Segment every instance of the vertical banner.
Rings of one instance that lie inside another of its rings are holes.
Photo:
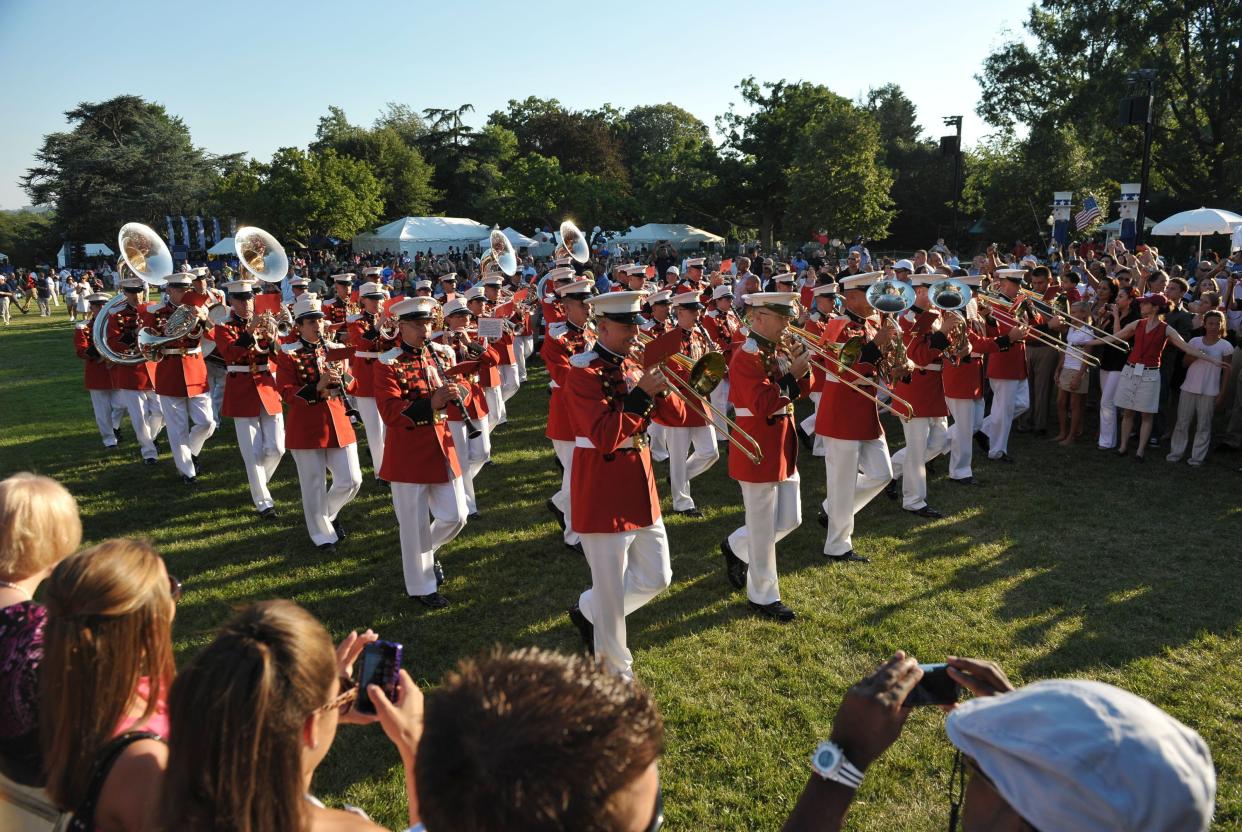
[[[1127,250],[1133,251],[1137,237],[1135,224],[1137,215],[1140,187],[1140,183],[1125,183],[1120,186],[1121,195],[1118,201],[1119,215],[1121,222],[1119,237],[1126,246]]]
[[[170,215],[166,215],[167,237],[166,241],[168,245],[174,244],[173,227],[172,219]]]
[[[1052,235],[1062,252],[1066,250],[1068,243],[1068,233],[1072,210],[1071,206],[1073,191],[1054,192],[1053,202],[1051,206],[1054,221]]]
[[[237,222],[235,218],[230,218],[230,236],[235,236],[237,227]]]
[[[219,218],[212,216],[212,244],[218,243],[221,240]]]
[[[203,220],[201,216],[196,216],[196,229],[198,244],[198,248],[205,250],[207,248],[205,230]]]
[[[191,244],[187,217],[184,215],[179,215],[182,233],[183,244],[188,248]]]

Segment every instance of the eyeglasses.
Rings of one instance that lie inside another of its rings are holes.
[[[182,584],[180,580],[169,572],[168,576],[170,596],[174,603],[179,601],[182,596]]]
[[[339,677],[339,694],[317,710],[322,710],[326,711],[338,708],[340,717],[346,715],[351,709],[357,693],[355,680],[343,675]]]
[[[950,805],[949,832],[956,832],[959,828],[960,816],[966,789],[966,771],[970,770],[972,778],[977,777],[981,779],[995,790],[995,784],[982,770],[975,759],[957,750],[954,757],[953,767],[949,779],[949,801]]]
[[[665,823],[662,790],[662,784],[658,784],[657,788],[657,792],[653,816],[647,828],[647,832],[659,832],[663,827]]]

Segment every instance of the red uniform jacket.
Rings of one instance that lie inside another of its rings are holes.
[[[735,418],[740,428],[756,440],[763,454],[762,462],[757,465],[730,443],[729,450],[729,474],[733,479],[743,482],[768,483],[784,481],[796,472],[797,444],[792,402],[809,394],[811,383],[810,374],[796,380],[789,372],[789,355],[775,345],[752,334],[734,353],[729,367],[730,379],[729,400],[735,408]]]
[[[575,437],[571,484],[571,506],[575,531],[583,534],[623,532],[650,526],[660,519],[659,503],[645,433],[651,414],[658,413],[670,421],[677,421],[684,408],[676,395],[651,397],[637,387],[631,388],[643,371],[636,361],[613,354],[597,345],[597,350],[573,356],[565,378],[564,399]]]
[[[878,413],[878,404],[831,375],[826,377],[821,392],[821,402],[817,414],[815,428],[816,433],[830,438],[848,440],[871,440],[884,436]],[[861,319],[851,315],[848,322],[837,336],[836,343],[843,343],[853,336],[862,336],[867,342],[860,356],[851,369],[842,370],[842,376],[852,384],[859,385],[872,394],[876,392],[874,378],[880,350],[871,343],[878,329],[871,319]]]
[[[324,316],[326,329],[330,331],[336,331],[347,328],[348,324],[346,319],[351,313],[349,300],[343,301],[338,297],[334,297],[323,302],[321,306],[321,310]]]
[[[566,314],[562,305],[555,300],[555,295],[549,292],[545,297],[540,300],[542,312],[542,316],[545,327],[552,323],[564,321],[566,318]]]
[[[113,390],[112,375],[108,365],[102,358],[93,343],[92,319],[77,325],[74,334],[76,355],[85,361],[84,382],[87,390]]]
[[[465,412],[474,420],[481,420],[490,412],[480,382],[480,368],[494,368],[499,358],[495,349],[490,346],[481,354],[476,356],[467,349],[467,345],[470,341],[469,335],[463,332],[459,334],[447,329],[437,334],[437,341],[453,352],[456,365],[469,361],[477,362],[473,372],[456,376],[456,380],[469,387],[470,393],[465,403]],[[463,422],[463,407],[454,401],[446,408],[447,417],[450,422]]]
[[[730,310],[724,313],[714,309],[704,314],[703,321],[703,326],[713,341],[717,349],[722,352],[731,365],[731,359],[735,348],[744,340],[737,337],[742,327],[740,320],[735,313]]]
[[[127,304],[122,306],[110,316],[107,331],[108,345],[118,352],[125,352],[136,347],[138,334],[144,325],[140,310]],[[150,362],[141,362],[136,364],[114,364],[110,370],[113,389],[148,391],[154,389],[154,364]]]
[[[461,476],[460,464],[444,411],[434,411],[431,402],[432,392],[446,382],[438,366],[453,362],[453,351],[442,345],[428,344],[417,350],[402,341],[399,346],[389,351],[373,366],[373,385],[377,406],[386,426],[384,457],[379,475],[382,479],[398,483],[431,484],[444,483]],[[441,365],[433,359],[430,350],[438,351]]]
[[[1010,343],[1006,341],[1006,346],[1001,346],[997,354],[991,356],[987,363],[987,378],[999,380],[1022,380],[1027,378],[1026,346],[1024,341]],[[1011,314],[999,309],[992,309],[987,318],[987,335],[996,338],[1008,332],[1017,322]],[[1042,320],[1036,316],[1033,323],[1038,324]]]
[[[594,333],[578,328],[570,322],[566,321],[551,325],[541,347],[541,354],[550,377],[551,396],[549,406],[549,415],[545,435],[548,439],[573,442],[575,435],[565,403],[564,391],[565,379],[570,367],[571,356],[588,351],[594,347]]]
[[[155,364],[155,390],[162,396],[185,398],[204,394],[208,391],[206,366],[201,350],[202,333],[171,341],[164,345],[164,358]],[[178,308],[168,302],[152,310],[141,313],[145,324],[161,334],[168,319]],[[169,354],[168,350],[179,350],[177,354]]]
[[[824,331],[828,321],[835,320],[837,316],[822,317],[813,313],[802,327],[815,335],[822,337]],[[827,363],[817,358],[812,366],[812,390],[816,392],[821,391],[826,377],[820,368]]]
[[[687,330],[680,326],[673,326],[669,331],[657,337],[652,346],[665,343],[666,341],[679,342],[678,352],[697,360],[713,349],[713,343],[701,329]],[[703,427],[708,423],[694,406],[682,407],[675,416],[657,411],[653,419],[656,423],[669,427]],[[667,361],[662,365],[666,374],[674,374],[688,382],[690,372],[673,361]]]
[[[908,318],[904,316],[900,319],[907,355],[916,368],[893,386],[893,394],[911,403],[914,418],[948,417],[948,411],[941,378],[942,364],[942,350],[948,337],[934,338],[931,327],[939,316],[936,310],[918,311]]]
[[[347,415],[341,391],[325,391],[322,395],[315,389],[321,375],[320,364],[327,359],[325,342],[311,343],[299,338],[291,343],[283,345],[276,356],[276,384],[283,400],[289,406],[285,417],[286,447],[293,450],[346,447],[356,442],[355,433]]]
[[[499,365],[510,365],[515,363],[514,338],[512,331],[507,329],[504,336],[494,342],[499,358]],[[483,316],[488,317],[492,316],[498,304],[485,300]],[[512,322],[513,317],[506,319]]]
[[[364,312],[355,320],[347,324],[348,334],[348,344],[356,351],[350,360],[351,372],[357,382],[353,395],[361,397],[373,397],[372,385],[374,372],[373,368],[380,354],[392,348],[394,342],[380,337],[378,326],[380,316]]]
[[[943,364],[942,379],[945,398],[978,399],[983,396],[983,356],[988,353],[996,353],[1000,348],[998,341],[1008,346],[1008,339],[1002,335],[1000,339],[983,336],[972,327],[967,330],[971,348],[970,355],[957,358],[945,355]]]
[[[641,331],[654,337],[664,334],[674,327],[670,320],[667,318],[662,321],[654,318],[647,318],[644,323],[640,326]]]
[[[273,416],[281,413],[281,398],[272,372],[270,351],[274,345],[266,340],[257,341],[247,330],[247,322],[234,315],[214,328],[216,351],[230,369],[227,374],[221,415],[229,417],[256,417],[264,414]]]

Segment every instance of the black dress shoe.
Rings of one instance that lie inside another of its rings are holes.
[[[181,479],[184,484],[190,486],[195,486],[198,484],[197,477],[193,477],[186,475],[182,474]]]
[[[259,512],[260,517],[265,520],[274,520],[278,518],[278,513],[275,507],[268,507]]]
[[[441,562],[436,559],[433,563],[433,571],[436,581],[437,589],[441,586],[445,580],[445,576]]]
[[[383,488],[390,489],[390,482],[381,478],[377,478],[376,481],[377,485]]]
[[[325,543],[317,546],[317,548],[322,554],[331,555],[336,553],[336,548],[335,543]]]
[[[812,451],[814,446],[814,438],[802,428],[800,424],[799,424],[796,429],[799,438],[802,444],[807,451]]]
[[[449,605],[449,600],[437,591],[426,595],[416,596],[410,596],[426,607],[433,609],[440,609]]]
[[[965,478],[949,478],[949,481],[962,486],[981,486],[983,482],[972,476]]]
[[[990,438],[981,430],[974,432],[973,437],[977,445],[987,454],[990,450]]]
[[[989,460],[1009,464],[1014,462],[1014,458],[1006,452],[1004,452],[998,457],[993,457],[989,456]]]
[[[585,553],[582,545],[580,541],[572,544],[566,543],[565,544],[566,547],[577,552],[585,557]]]
[[[576,601],[573,606],[568,610],[568,616],[571,622],[577,629],[587,651],[593,656],[595,655],[594,636],[594,626],[585,616],[581,611]]]
[[[769,604],[762,605],[752,601],[748,601],[749,607],[761,616],[780,622],[786,622],[793,621],[796,617],[795,612],[790,608],[778,600]]]
[[[153,466],[157,464],[157,459],[153,458],[143,458],[143,465],[148,466]]]
[[[345,527],[337,520],[333,520],[332,525],[333,529],[337,536],[338,542],[346,540],[348,536]]]
[[[827,514],[822,505],[818,508],[817,517],[817,523],[827,530],[829,519]]]
[[[699,518],[703,517],[702,511],[696,507],[685,510],[674,510],[674,514],[695,518]]]
[[[904,510],[909,513],[919,517],[930,519],[937,519],[944,516],[939,512],[927,505],[924,506],[915,510]]]
[[[481,518],[481,514],[477,511],[469,514],[468,517],[469,520],[478,520]]]
[[[200,469],[201,464],[200,461],[200,457],[196,455],[192,455],[191,459],[197,473]]]
[[[545,503],[545,505],[549,511],[553,514],[563,534],[566,529],[566,525],[563,512],[557,507],[551,499],[548,499]]]
[[[736,589],[742,589],[746,586],[748,565],[734,554],[726,538],[720,545],[720,550],[725,560],[726,576],[730,584]]]
[[[869,558],[861,556],[852,550],[844,554],[836,556],[830,555],[824,555],[829,561],[838,562],[849,562],[870,563]]]
[[[893,479],[885,486],[884,491],[885,495],[891,500],[895,500],[899,497],[900,493],[898,481]]]
[[[554,455],[554,461],[559,471],[563,473],[564,469],[563,463],[561,462],[560,458]]]
[[[118,442],[122,441],[122,435],[120,429],[114,429],[114,436]]]

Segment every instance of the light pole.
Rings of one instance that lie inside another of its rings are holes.
[[[959,204],[961,185],[961,161],[962,157],[961,140],[963,116],[957,115],[943,118],[943,123],[947,126],[956,127],[956,132],[953,157],[953,218],[950,237],[955,251],[959,248],[958,233],[958,224]],[[945,137],[942,141],[942,148],[946,139],[954,137]]]
[[[1154,85],[1157,73],[1155,69],[1146,68],[1126,73],[1125,79],[1132,89],[1139,84],[1146,84],[1145,102],[1142,97],[1136,99],[1145,103],[1141,111],[1144,127],[1144,135],[1140,181],[1140,188],[1135,229],[1135,237],[1136,245],[1141,242],[1144,235],[1145,212],[1150,168],[1150,153],[1153,133],[1154,107]],[[1130,123],[1137,123],[1134,119],[1134,104],[1136,98],[1130,98]]]

